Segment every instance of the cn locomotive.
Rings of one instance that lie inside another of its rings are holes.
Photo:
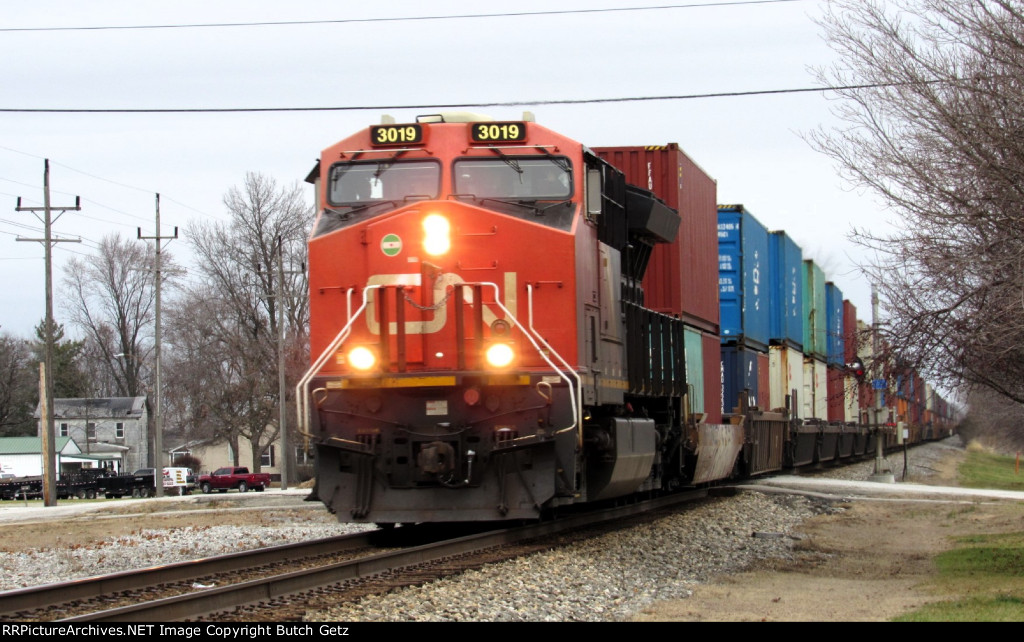
[[[678,488],[800,464],[797,440],[813,431],[798,428],[786,407],[770,412],[741,407],[725,421],[707,422],[711,414],[694,412],[694,386],[687,383],[687,319],[645,305],[645,278],[657,247],[678,241],[681,214],[652,191],[629,183],[625,174],[599,153],[524,116],[518,121],[496,121],[472,114],[448,113],[371,126],[325,149],[307,180],[315,185],[318,212],[309,244],[310,329],[311,367],[296,389],[300,430],[315,446],[316,482],[313,494],[343,521],[379,524],[540,519],[553,509]],[[862,454],[870,445],[866,436],[858,447]]]

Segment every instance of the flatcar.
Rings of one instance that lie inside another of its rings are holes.
[[[584,145],[537,123],[529,113],[519,120],[497,121],[468,113],[444,113],[397,124],[388,118],[326,148],[307,180],[315,185],[318,212],[309,243],[310,330],[311,366],[296,388],[299,428],[315,447],[316,483],[312,493],[343,521],[383,524],[540,519],[555,509],[712,482],[739,474],[754,474],[794,464],[795,412],[742,407],[719,423],[707,423],[708,414],[695,412],[694,386],[688,379],[685,317],[645,305],[645,280],[655,248],[678,242],[681,214],[651,190],[630,184],[622,170]]]

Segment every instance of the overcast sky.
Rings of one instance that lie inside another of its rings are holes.
[[[71,205],[81,196],[82,211],[65,213],[54,225],[55,235],[84,242],[56,244],[53,282],[59,298],[63,263],[74,254],[90,254],[105,234],[154,235],[155,194],[160,193],[163,235],[196,219],[227,220],[221,197],[250,171],[270,176],[283,185],[301,184],[323,148],[391,113],[400,123],[439,109],[424,106],[693,95],[808,88],[816,84],[809,70],[834,58],[813,19],[822,13],[823,0],[687,4],[638,11],[603,11],[655,5],[638,0],[435,2],[390,1],[373,3],[179,0],[174,3],[49,1],[44,3],[9,3],[0,26],[0,109],[181,109],[366,107],[370,109],[236,113],[31,113],[0,111],[0,331],[27,337],[45,314],[43,245],[15,239],[42,237],[42,226],[32,213],[14,211],[19,195],[23,206],[42,206],[43,158],[50,158],[53,205]],[[857,306],[860,318],[870,321],[870,287],[854,268],[864,254],[846,238],[853,224],[881,229],[889,217],[872,196],[849,190],[828,159],[811,148],[801,134],[838,125],[830,114],[830,94],[814,92],[731,97],[553,105],[474,107],[470,109],[509,121],[529,109],[540,123],[590,146],[679,144],[718,184],[718,203],[743,203],[768,229],[785,229]],[[95,27],[183,25],[187,24],[334,21],[321,24],[113,29]],[[573,10],[579,13],[436,19],[412,18]],[[185,239],[169,243],[168,252],[185,252]],[[67,322],[58,298],[54,316]]]

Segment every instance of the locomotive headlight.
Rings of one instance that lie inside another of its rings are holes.
[[[354,369],[362,371],[367,371],[374,367],[376,361],[376,357],[372,350],[362,346],[353,348],[348,354],[347,357],[348,364]]]
[[[437,214],[431,214],[423,219],[424,239],[424,249],[429,255],[436,256],[442,255],[448,252],[451,246],[450,233],[450,223],[444,216]]]
[[[515,357],[515,353],[512,347],[505,343],[495,343],[486,348],[485,356],[487,363],[491,366],[497,368],[504,368],[511,364]]]

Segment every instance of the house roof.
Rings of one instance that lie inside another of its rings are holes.
[[[145,409],[146,397],[142,396],[135,397],[85,398],[54,398],[54,419],[71,419],[136,418],[141,417]],[[40,418],[40,409],[37,405],[34,417]]]
[[[8,437],[0,438],[0,454],[12,455],[21,454],[38,454],[42,453],[42,441],[41,437],[35,436],[25,436],[23,437]],[[80,450],[75,442],[69,437],[56,437],[54,444],[56,453],[79,454]]]

